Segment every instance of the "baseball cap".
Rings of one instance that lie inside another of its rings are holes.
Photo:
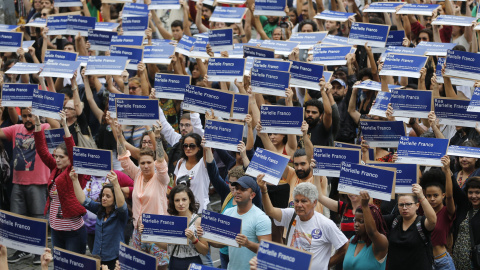
[[[236,182],[232,182],[231,184],[232,186],[239,185],[244,188],[250,188],[254,191],[256,191],[258,187],[257,183],[256,182],[253,177],[247,176],[241,176]]]
[[[341,79],[334,79],[332,82],[333,85],[333,82],[337,82],[344,87],[346,87],[346,86],[345,82]]]

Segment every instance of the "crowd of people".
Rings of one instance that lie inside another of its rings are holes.
[[[50,50],[74,52],[81,56],[110,55],[109,51],[92,50],[88,38],[77,33],[66,35],[48,35],[49,27],[27,26],[23,24],[65,13],[95,17],[97,22],[119,23],[114,30],[122,36],[122,3],[103,3],[97,0],[80,0],[81,7],[60,7],[52,0],[23,0],[14,2],[19,27],[13,31],[23,32],[23,41],[35,41],[31,47],[0,53],[0,89],[7,83],[36,84],[40,90],[65,94],[65,101],[58,120],[33,114],[30,107],[5,107],[0,103],[0,208],[23,216],[48,219],[52,246],[82,254],[88,252],[100,259],[103,269],[119,269],[119,242],[124,243],[158,258],[158,269],[187,269],[191,263],[235,270],[257,269],[257,254],[261,240],[267,240],[309,252],[312,256],[311,269],[452,269],[465,270],[480,269],[480,158],[469,156],[445,156],[441,158],[442,167],[420,166],[418,184],[413,184],[410,192],[389,201],[374,200],[366,190],[354,195],[338,193],[339,178],[313,175],[315,165],[314,146],[334,146],[336,141],[361,147],[361,161],[396,162],[396,148],[375,148],[372,156],[370,143],[363,139],[360,120],[396,121],[390,104],[383,117],[368,114],[379,92],[388,91],[389,83],[405,90],[432,91],[433,98],[471,99],[474,88],[480,86],[480,81],[472,81],[470,86],[458,83],[447,76],[437,80],[439,56],[429,56],[419,78],[380,75],[384,59],[368,45],[356,45],[346,57],[346,65],[325,65],[323,70],[332,72],[332,77],[320,79],[316,90],[296,86],[287,88],[282,97],[253,92],[248,75],[242,81],[220,82],[210,80],[207,75],[208,59],[194,58],[175,52],[167,65],[138,63],[136,70],[127,69],[120,75],[86,75],[84,67],[79,67],[71,79],[43,77],[38,74],[5,74],[17,63],[44,63],[45,55]],[[144,38],[148,46],[164,39],[175,45],[184,35],[195,36],[213,29],[233,28],[233,44],[257,46],[258,40],[286,41],[298,33],[327,32],[327,36],[347,37],[354,22],[389,25],[391,30],[404,30],[403,47],[415,47],[421,42],[456,43],[452,50],[477,53],[480,34],[471,26],[439,25],[432,23],[440,15],[477,17],[478,5],[473,0],[457,1],[408,0],[407,3],[440,4],[431,16],[392,13],[364,12],[370,3],[361,1],[286,0],[285,16],[256,16],[254,0],[239,4],[208,4],[203,1],[180,0],[181,11],[150,10]],[[191,76],[192,85],[244,94],[249,96],[248,115],[240,122],[244,125],[243,140],[238,143],[236,152],[207,147],[204,135],[205,120],[221,119],[215,115],[216,108],[201,113],[182,110],[182,100],[157,98],[154,86],[157,72]],[[408,136],[449,139],[449,145],[480,147],[480,128],[440,124],[433,110],[426,118],[405,119]],[[160,117],[155,125],[121,125],[108,108],[108,94],[130,94],[158,100]],[[239,247],[226,246],[203,239],[202,210],[211,209],[210,196],[215,192],[219,194],[222,214],[242,220],[241,233],[235,238]],[[187,217],[187,245],[142,242],[142,214],[169,215]],[[301,135],[262,133],[260,109],[262,105],[296,106],[305,108]],[[73,168],[73,146],[112,150],[113,170],[105,177],[77,174]],[[253,177],[245,173],[255,151],[260,148],[290,157],[278,186],[265,182],[263,174]],[[46,270],[53,259],[49,248],[42,257],[19,249],[8,255],[5,246],[0,246],[0,269],[15,268],[15,263],[29,259]],[[210,22],[217,6],[245,7],[246,11],[241,23]],[[276,54],[277,60],[313,62],[309,50],[296,47],[288,56]],[[64,141],[50,153],[45,136],[45,130],[64,129]],[[343,22],[318,19],[316,15],[326,10],[355,13]],[[368,80],[381,83],[381,91],[353,87]],[[212,261],[211,247],[219,248],[220,263]],[[166,25],[165,18],[176,11],[179,18]],[[207,44],[207,53],[211,58],[216,54]],[[151,4],[151,0],[132,0],[137,3]],[[221,57],[229,57],[229,51],[223,51]]]

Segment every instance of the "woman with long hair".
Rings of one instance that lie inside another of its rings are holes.
[[[161,243],[156,243],[156,245],[162,249],[166,249],[170,258],[169,270],[182,270],[187,269],[191,263],[202,265],[202,259],[200,258],[200,254],[205,255],[209,252],[209,245],[204,239],[200,240],[197,230],[201,223],[200,215],[197,215],[198,205],[195,201],[195,196],[191,189],[187,186],[189,182],[182,182],[186,184],[179,184],[173,188],[169,194],[168,208],[167,210],[169,215],[187,217],[187,229],[185,230],[185,234],[189,241],[188,245],[180,245]],[[143,223],[140,227],[140,231],[143,231]]]
[[[115,263],[119,255],[119,242],[124,242],[124,232],[128,219],[128,211],[124,196],[118,181],[117,174],[112,170],[106,177],[111,182],[103,186],[99,196],[101,200],[100,203],[86,197],[78,181],[78,176],[72,168],[70,175],[77,200],[90,211],[97,214],[95,230],[95,243],[92,254],[100,256],[102,265],[107,265],[110,270],[115,269]]]
[[[116,126],[117,138],[117,148],[122,167],[125,171],[134,181],[134,188],[132,196],[133,206],[133,215],[135,228],[133,234],[133,244],[136,249],[152,254],[158,258],[159,262],[159,269],[165,269],[168,264],[168,256],[165,250],[162,250],[153,244],[141,243],[140,234],[137,227],[139,219],[143,213],[162,215],[167,214],[167,186],[170,180],[168,173],[168,167],[165,158],[165,153],[161,139],[161,130],[160,126],[154,126],[155,131],[156,149],[155,153],[151,148],[144,147],[140,150],[139,159],[139,167],[136,166],[130,158],[131,154],[126,148],[122,138],[122,131],[120,126]]]
[[[174,175],[174,185],[178,185],[178,180],[183,176],[188,176],[190,184],[190,187],[196,195],[196,201],[199,205],[199,212],[201,213],[207,206],[209,202],[209,197],[208,190],[210,181],[203,156],[204,156],[204,150],[201,144],[202,140],[201,136],[195,133],[190,133],[182,137],[180,141],[182,148],[181,158],[175,167]]]
[[[386,259],[388,248],[388,240],[386,236],[387,228],[381,212],[376,205],[370,204],[369,205],[370,197],[367,191],[360,191],[361,203],[361,207],[356,208],[354,221],[355,235],[350,240],[347,252],[344,258],[343,265],[343,270],[356,270],[354,269],[370,270],[385,269],[386,263]]]
[[[453,175],[453,179],[456,180],[461,189],[465,184],[471,177],[480,175],[480,159],[471,157],[455,157],[455,171]],[[461,146],[474,147],[479,147],[474,141],[466,141],[461,144]]]
[[[45,214],[49,212],[49,224],[51,229],[52,245],[64,249],[85,255],[87,234],[82,216],[86,213],[86,209],[79,203],[75,195],[71,179],[69,174],[72,169],[73,159],[73,148],[75,144],[68,128],[65,111],[61,111],[60,116],[65,134],[65,143],[58,146],[54,151],[53,156],[49,153],[44,133],[40,125],[40,118],[36,115],[34,116],[35,122],[35,130],[34,134],[36,150],[43,162],[51,171],[47,188],[48,192],[47,203],[45,207]],[[82,175],[78,175],[78,181],[81,187],[84,188],[89,177]]]

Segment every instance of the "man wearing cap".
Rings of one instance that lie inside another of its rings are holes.
[[[342,127],[337,130],[339,131],[334,130],[335,140],[348,143],[354,143],[354,139],[356,135],[355,129],[356,125],[348,112],[348,107],[351,94],[344,80],[337,78],[331,82],[332,86],[331,91],[333,98],[337,106],[339,115],[339,124],[334,126]]]
[[[252,199],[257,195],[255,191],[259,191],[259,187],[253,177],[247,176],[242,176],[237,181],[232,183],[234,190],[234,200],[237,205],[228,209],[224,213],[225,215],[241,219],[242,223],[241,234],[237,235],[236,240],[240,247],[228,247],[229,259],[228,269],[237,270],[249,269],[249,260],[255,256],[258,250],[260,240],[271,240],[271,222],[269,218],[265,213],[252,203]],[[268,192],[265,190],[264,195]]]
[[[263,194],[262,200],[265,211],[274,221],[279,226],[283,226],[287,229],[286,240],[286,245],[295,248],[313,253],[312,264],[316,270],[326,270],[342,261],[347,250],[348,244],[348,240],[332,220],[315,211],[319,194],[317,188],[314,184],[306,182],[298,184],[293,190],[294,204],[294,208],[288,208],[282,209],[273,207],[267,193],[266,181],[263,181],[264,174],[257,175],[257,182]],[[336,250],[335,254],[331,256],[332,248]],[[318,182],[320,177],[316,177],[314,182]],[[315,184],[320,185],[320,183]]]

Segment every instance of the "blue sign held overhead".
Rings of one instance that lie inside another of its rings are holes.
[[[338,11],[325,10],[318,14],[313,18],[319,19],[332,21],[336,21],[343,22],[347,21],[349,17],[354,16],[355,16],[355,13],[340,12]]]
[[[40,72],[44,66],[44,64],[28,63],[21,62],[17,62],[17,63],[7,71],[6,70],[5,74],[35,74]]]
[[[391,93],[389,92],[379,92],[375,100],[375,104],[373,104],[369,112],[370,115],[378,116],[381,117],[386,118],[386,110],[388,109],[388,105],[390,102],[391,97]]]
[[[396,90],[392,90],[390,103],[391,103],[394,111],[392,116],[399,117],[428,118],[428,114],[429,114],[431,110],[432,98],[432,91],[408,90],[394,89]]]
[[[133,35],[129,36],[125,35],[115,35],[113,36],[112,36],[110,45],[113,46],[118,46],[116,45],[123,46],[142,46],[144,41],[144,37],[142,36],[137,36]]]
[[[203,210],[202,215],[201,225],[203,229],[204,233],[202,237],[212,242],[220,243],[226,245],[235,247],[239,247],[239,246],[235,239],[237,235],[241,233],[241,229],[242,221],[241,219],[228,216],[211,211],[207,210]]]
[[[450,156],[467,157],[476,158],[480,158],[480,148],[478,147],[471,147],[455,145],[451,145],[448,147],[447,154]]]
[[[83,4],[82,4],[81,0],[57,0],[55,1],[54,2],[54,7],[82,7]]]
[[[48,149],[51,154],[53,154],[53,152],[60,144],[64,143],[64,137],[65,133],[63,128],[57,128],[59,129],[54,129],[44,130],[46,140]]]
[[[387,201],[389,201],[394,198],[394,191],[396,169],[392,168],[381,169],[376,167],[350,163],[342,161],[338,187],[338,191],[350,194],[359,195],[360,191],[367,191],[372,198]]]
[[[406,4],[402,6],[402,7],[396,14],[402,15],[405,14],[419,15],[428,16],[432,16],[433,12],[441,5],[435,4]]]
[[[257,268],[260,269],[270,270],[283,269],[288,270],[307,270],[311,269],[310,267],[312,259],[312,254],[295,248],[291,248],[280,244],[269,241],[262,240],[258,249],[257,258]],[[320,229],[314,229],[312,232],[312,234],[317,230],[321,233]]]
[[[22,47],[23,35],[23,33],[19,32],[0,32],[0,52],[16,52],[20,46],[21,47]]]
[[[443,15],[439,15],[433,20],[431,24],[434,25],[447,25],[454,26],[467,26],[465,27],[471,26],[475,22],[476,18],[469,16],[463,16]]]
[[[64,94],[42,90],[33,90],[32,108],[31,113],[37,115],[55,119],[60,120],[59,112],[63,109],[64,98]]]
[[[121,75],[125,69],[127,64],[128,58],[124,56],[119,57],[105,56],[90,56],[88,59],[86,71],[85,70],[85,75]]]
[[[77,61],[54,60],[49,60],[44,66],[42,71],[39,76],[46,77],[58,77],[66,79],[71,79],[76,71],[77,71],[81,63]]]
[[[279,54],[282,55],[287,56],[301,43],[297,42],[288,41],[270,40],[264,40],[261,44],[262,47],[273,49],[275,50],[275,54]]]
[[[211,266],[200,265],[193,263],[191,263],[188,269],[189,270],[215,270],[219,268],[209,267]]]
[[[8,83],[4,83],[3,86],[1,96],[1,105],[4,107],[31,107],[32,105],[33,94],[34,90],[38,90],[38,84],[26,84]]]
[[[19,25],[12,25],[0,24],[0,31],[3,31],[8,32],[13,31],[20,27]]]
[[[148,9],[150,10],[165,9],[163,10],[172,9],[179,9],[181,8],[180,1],[178,0],[152,0],[150,4],[148,5]]]
[[[190,85],[187,85],[184,96],[183,107],[184,110],[196,112],[200,113],[204,113],[213,109],[216,116],[228,119],[231,115],[233,107],[233,99],[234,93],[225,91],[217,90]]]
[[[280,71],[261,69],[252,68],[251,73],[251,87],[253,92],[258,93],[269,95],[281,96],[286,97],[285,91],[289,86],[289,82],[290,78],[289,73]]]
[[[398,153],[398,157],[396,163],[406,163],[423,165],[428,166],[435,166],[442,167],[441,158],[446,155],[449,143],[449,139],[443,139],[420,137],[410,137],[402,136],[399,141],[397,155]]]
[[[403,121],[360,121],[360,125],[363,136],[370,146],[371,147],[397,147],[401,136],[405,136],[405,127]]]
[[[285,169],[288,164],[290,158],[284,155],[275,153],[261,148],[257,148],[247,169],[245,173],[253,177],[256,177],[260,174],[265,174],[263,180],[274,185],[278,185],[279,182]]]
[[[123,18],[122,21],[122,28],[125,36],[126,35],[134,35],[143,36],[145,35],[145,31],[148,27],[148,16],[146,17],[131,17]]]
[[[350,144],[336,141],[334,141],[334,147],[339,148],[348,148],[357,149],[361,149],[361,145]],[[372,146],[370,149],[369,147],[369,160],[375,160],[375,150]]]
[[[182,54],[188,56],[190,55],[190,52],[193,47],[196,40],[196,38],[185,35],[183,35],[181,39],[178,43],[176,47],[175,52],[181,53]]]
[[[405,31],[403,30],[390,30],[387,38],[386,47],[395,46],[402,46],[403,42],[403,40],[405,37]]]
[[[156,73],[154,81],[155,94],[157,98],[173,99],[178,100],[184,100],[184,93],[186,88],[191,82],[191,77],[187,75],[165,74],[160,73]]]
[[[169,65],[172,60],[171,56],[175,53],[175,46],[171,45],[167,43],[161,43],[163,44],[152,45],[148,45],[143,47],[143,63],[148,64],[158,64]]]
[[[150,98],[147,96],[131,95],[127,94],[111,93],[110,93],[108,97],[108,110],[110,113],[112,118],[116,118],[116,100],[117,98],[130,99],[146,99]]]
[[[121,242],[120,241],[119,253],[119,257],[118,259],[121,269],[128,269],[157,270],[157,258],[144,252],[136,250],[134,247],[130,247]]]
[[[260,15],[269,16],[286,16],[285,9],[287,2],[286,0],[255,0],[255,6],[254,15],[257,16],[262,16]]]
[[[448,50],[447,52],[445,72],[445,76],[448,77],[450,76],[472,80],[480,80],[480,65],[477,64],[480,63],[480,54],[460,51],[456,50]]]
[[[335,66],[340,65],[345,65],[347,61],[346,60],[346,55],[350,53],[352,46],[337,46],[335,47],[314,47],[313,52],[313,58],[312,63],[322,64],[327,66],[331,65]]]
[[[127,2],[126,4],[125,2],[122,12],[122,18],[131,17],[147,17],[148,19],[149,11],[148,5],[140,3],[133,3]]]
[[[388,167],[395,168],[396,170],[395,189],[395,193],[400,194],[407,194],[412,193],[412,184],[417,184],[419,177],[418,178],[419,169],[417,164],[403,164],[399,163],[377,162],[367,163],[372,166]]]
[[[117,36],[117,33],[109,31],[102,31],[90,29],[88,35],[88,40],[90,43],[90,50],[108,51],[110,47],[111,43],[112,37]]]
[[[213,120],[206,120],[205,129],[205,138],[206,142],[205,146],[208,147],[230,151],[238,152],[237,145],[241,142],[243,138],[243,134],[244,126],[242,123],[225,121]]]
[[[274,50],[265,48],[250,46],[243,46],[243,56],[244,58],[249,57],[269,58],[274,58],[275,55]]]
[[[472,97],[468,106],[467,109],[468,112],[476,112],[480,113],[480,87],[476,87],[473,92]],[[2,102],[3,104],[3,101]]]
[[[195,42],[193,43],[193,47],[189,53],[189,57],[195,58],[208,59],[210,58],[210,55],[208,55],[206,47],[209,42],[209,40],[208,36],[197,36]],[[231,56],[229,55],[229,57],[233,57]]]
[[[216,29],[208,30],[208,40],[213,51],[215,52],[231,50],[233,49],[233,30],[232,28],[229,28],[225,29]]]
[[[421,41],[416,47],[421,49],[425,49],[426,55],[442,56],[446,56],[447,55],[447,51],[452,49],[458,44],[456,43],[445,43],[429,42]]]
[[[381,61],[385,61],[386,56],[389,54],[393,54],[410,55],[415,55],[422,56],[426,54],[426,50],[425,48],[413,47],[393,46],[389,46],[381,55]]]
[[[377,91],[382,92],[381,83],[379,82],[368,80],[366,80],[357,85],[353,85],[353,89],[359,88],[360,89]],[[388,88],[391,92],[393,89],[397,89],[401,87],[402,86],[388,84]]]
[[[234,104],[233,111],[231,119],[238,120],[244,120],[248,113],[249,109],[249,96],[246,94],[242,94],[236,93],[234,96]]]
[[[185,234],[185,230],[188,228],[187,217],[175,216],[163,215],[145,214],[145,212],[142,216],[142,222],[144,226],[144,230],[141,237],[143,242],[156,242],[172,244],[177,244],[184,245],[188,244],[188,240]]]
[[[289,72],[292,64],[290,61],[287,61],[264,59],[255,58],[253,62],[253,63],[252,67],[258,69],[262,69],[280,71]]]
[[[222,82],[225,81],[232,82],[236,79],[239,83],[243,81],[243,75],[245,67],[245,58],[211,58],[208,62],[208,69],[207,74],[210,81],[218,81]]]
[[[135,70],[137,70],[138,66],[138,65],[143,59],[143,48],[141,47],[131,47],[115,46],[111,46],[110,51],[110,55],[114,57],[121,57],[125,56],[130,60],[126,67],[126,69]]]
[[[380,75],[395,76],[400,76],[416,78],[420,78],[420,71],[425,65],[428,57],[424,56],[406,55],[396,54],[389,54],[385,57],[385,61],[382,70],[380,71]]]
[[[396,12],[396,10],[397,6],[405,4],[401,2],[373,2],[371,3],[370,3],[369,7],[363,10],[363,12],[372,13],[392,13]]]
[[[340,173],[341,163],[344,162],[352,163],[356,164],[360,163],[361,157],[361,149],[354,149],[331,147],[323,147],[315,146],[313,156],[316,162],[316,166],[313,170],[313,175],[322,176],[335,177],[339,177]]]
[[[88,256],[66,250],[54,246],[53,254],[53,258],[54,270],[68,269],[69,270],[98,269],[100,266],[100,259],[96,259]]]
[[[384,25],[364,23],[358,23],[354,22],[351,27],[348,39],[348,43],[354,45],[365,45],[366,42],[368,46],[374,47],[378,47],[382,48],[386,46],[386,42],[388,37],[390,26]]]
[[[236,23],[240,23],[247,9],[247,8],[230,7],[218,6],[217,6],[209,20],[211,22],[215,22]]]
[[[94,29],[95,27],[96,18],[94,17],[90,17],[74,15],[69,15],[68,18],[68,25],[67,30],[68,28],[67,34],[74,33],[79,33],[84,37],[88,36],[88,32],[90,29]]]
[[[466,100],[461,100],[445,98],[434,98],[434,110],[440,124],[460,126],[467,127],[471,127],[475,128],[476,124],[480,121],[480,113],[473,111],[467,111],[470,101]]]
[[[48,16],[46,25],[48,29],[47,35],[66,35],[68,31],[68,22],[69,16]]]
[[[9,212],[0,209],[0,236],[0,244],[10,248],[33,254],[39,255],[43,254],[48,243],[47,232],[48,221],[44,219],[31,218]]]
[[[309,49],[313,47],[316,44],[320,42],[326,37],[328,32],[327,31],[323,31],[323,32],[300,33],[293,33],[290,38],[289,41],[295,42],[299,42],[298,48],[301,49]]]
[[[96,22],[95,25],[95,30],[104,31],[114,31],[119,25],[119,23],[105,22]]]
[[[302,87],[308,89],[320,91],[319,81],[323,76],[324,69],[323,65],[313,64],[315,63],[310,63],[295,61],[291,61],[292,63],[290,71],[291,78],[290,79],[290,86],[295,87]]]
[[[45,63],[49,61],[50,60],[59,60],[72,61],[76,61],[78,56],[78,53],[74,53],[65,51],[53,50],[48,50],[45,52],[45,56],[44,61]]]
[[[78,147],[73,147],[73,166],[77,174],[91,175],[103,177],[107,176],[113,168],[112,161],[112,151],[108,150],[94,149]]]
[[[276,106],[278,105],[262,105],[261,107],[260,114],[262,129],[261,133],[268,133],[289,134],[302,135],[301,127],[304,119],[304,111],[302,107]]]
[[[159,120],[159,111],[158,100],[146,99],[122,99],[116,98],[116,114],[119,124],[126,125],[151,125],[156,124],[156,121]]]
[[[323,39],[321,44],[330,44],[340,46],[344,46],[349,45],[348,41],[348,37],[347,37],[332,35],[329,34]]]

